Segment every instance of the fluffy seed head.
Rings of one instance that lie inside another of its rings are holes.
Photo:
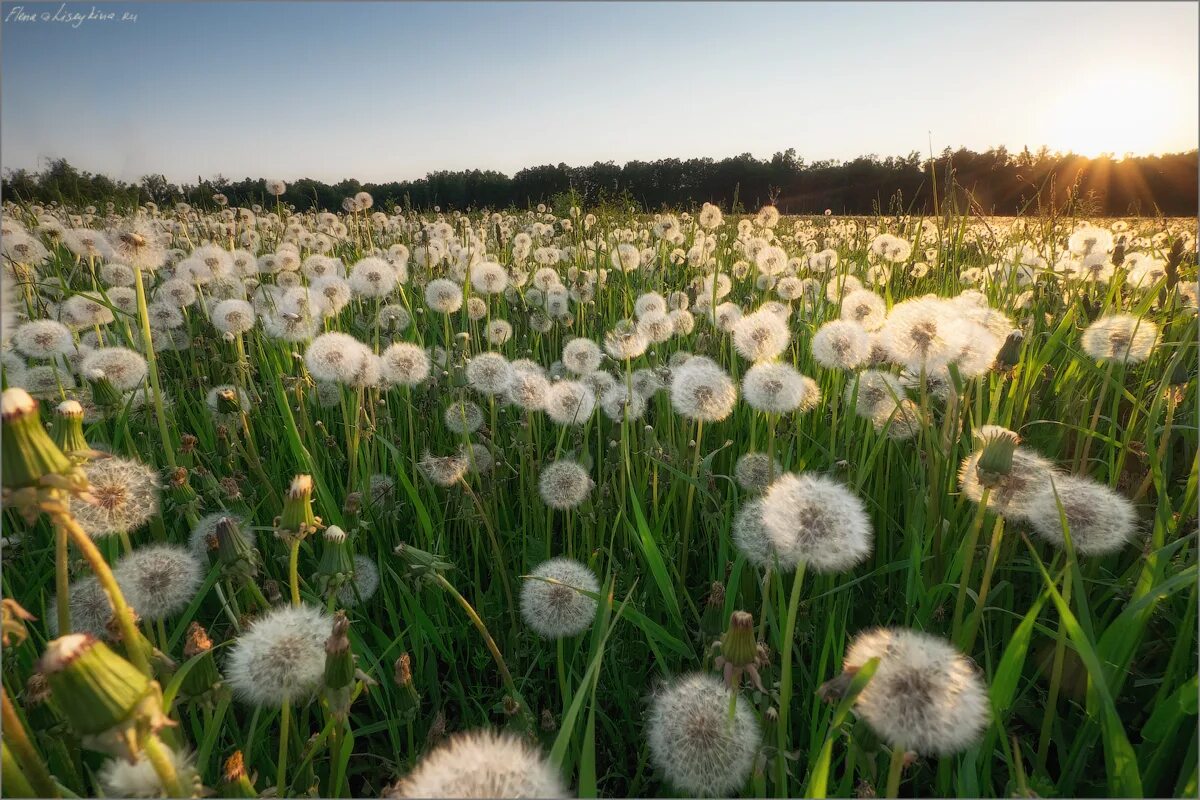
[[[320,609],[309,606],[285,606],[272,609],[256,620],[235,642],[229,655],[225,672],[228,682],[238,697],[253,705],[276,707],[292,700],[305,700],[319,687],[324,672],[325,646],[333,621]]]
[[[740,318],[732,325],[733,341],[738,352],[745,358],[755,362],[768,361],[778,357],[788,346],[790,339],[787,323],[777,314],[761,310]]]
[[[783,471],[778,460],[772,458],[765,453],[750,452],[742,455],[735,464],[735,479],[744,491],[758,493],[764,491],[776,478],[782,475]]]
[[[693,673],[677,679],[653,699],[647,722],[647,740],[652,760],[670,783],[686,795],[699,796],[734,796],[748,779],[761,741],[761,734],[750,705],[736,698],[734,717],[729,719],[730,691],[718,677],[709,674]]]
[[[1126,314],[1114,314],[1097,319],[1084,332],[1081,342],[1084,351],[1092,358],[1103,361],[1113,361],[1135,364],[1147,359],[1155,346],[1158,336],[1158,327],[1149,320]]]
[[[433,311],[437,313],[447,314],[452,313],[460,309],[463,303],[462,287],[452,281],[444,278],[439,278],[431,281],[426,286],[424,295],[427,306]]]
[[[131,391],[139,387],[147,375],[147,364],[145,358],[133,351],[122,347],[108,347],[97,349],[86,356],[80,365],[80,370],[85,376],[97,371],[102,372],[115,388],[121,391]]]
[[[594,393],[584,383],[573,381],[561,381],[551,384],[546,394],[545,409],[548,416],[556,423],[562,425],[583,425],[593,414],[596,402]]]
[[[480,730],[456,735],[426,755],[416,767],[389,792],[389,796],[397,798],[564,798],[569,796],[557,770],[532,747],[512,734]]]
[[[671,401],[677,413],[688,418],[706,422],[720,421],[731,413],[737,398],[736,386],[728,374],[712,361],[693,357],[673,372],[670,389]]]
[[[191,602],[203,579],[205,566],[192,552],[182,547],[171,545],[154,545],[137,549],[120,559],[113,568],[113,573],[127,601],[144,619],[157,620],[167,618],[182,610]]]
[[[381,368],[384,379],[394,385],[415,386],[425,380],[429,375],[431,367],[429,356],[419,345],[403,342],[390,345],[381,354]]]
[[[812,353],[815,360],[826,368],[849,370],[857,368],[867,361],[871,352],[871,344],[867,333],[858,323],[841,320],[834,320],[823,324],[813,337],[811,344]]]
[[[504,393],[510,385],[513,377],[513,371],[507,359],[501,354],[489,352],[484,352],[472,357],[466,364],[465,373],[471,388],[485,395],[496,395]]]
[[[100,457],[86,463],[82,468],[89,483],[90,502],[73,495],[70,502],[71,511],[82,528],[93,538],[101,538],[115,533],[135,531],[159,513],[159,481],[156,471],[138,461],[116,457]]]
[[[520,600],[522,618],[531,629],[544,638],[553,639],[577,635],[587,629],[595,618],[598,601],[577,590],[600,592],[597,578],[587,566],[572,559],[560,557],[545,562],[537,567],[523,585]]]
[[[544,502],[550,507],[562,510],[573,508],[585,502],[594,484],[586,470],[576,462],[567,460],[559,460],[548,465],[543,469],[539,478],[539,491]]]
[[[896,628],[881,628],[860,633],[848,647],[844,665],[845,670],[858,670],[871,658],[880,659],[875,674],[858,696],[855,707],[856,712],[889,746],[910,749],[926,755],[949,755],[967,749],[980,738],[990,719],[989,704],[986,689],[976,667],[947,641],[918,631]]]
[[[1136,517],[1133,506],[1128,500],[1105,485],[1081,476],[1054,475],[1050,481],[1043,480],[1027,506],[1026,517],[1040,536],[1056,546],[1065,547],[1065,538],[1059,508],[1060,502],[1072,544],[1080,555],[1104,555],[1118,551],[1136,536]]]
[[[751,367],[744,375],[742,383],[743,394],[747,403],[754,409],[768,413],[788,413],[797,409],[804,403],[806,387],[802,375],[789,364],[781,362],[760,362]]]
[[[867,558],[872,550],[873,532],[871,522],[860,499],[837,481],[821,475],[788,473],[778,478],[768,489],[764,497],[763,520],[779,558],[780,566],[789,570],[802,562],[818,572],[843,572],[853,568]]]

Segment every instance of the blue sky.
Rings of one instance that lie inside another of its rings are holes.
[[[116,19],[79,23],[18,19],[24,14],[56,13],[62,3],[4,2],[0,8],[0,166],[35,168],[52,156],[127,180],[158,171],[177,181],[213,176],[383,180],[417,178],[434,169],[490,168],[509,172],[535,164],[771,153],[793,146],[806,160],[906,153],[935,147],[1042,146],[1088,154],[1179,151],[1197,147],[1197,5],[1193,3],[659,3],[109,3],[98,0],[93,6]],[[88,13],[93,3],[66,3],[66,11]]]

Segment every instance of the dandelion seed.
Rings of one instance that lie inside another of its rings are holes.
[[[597,611],[598,601],[582,592],[599,593],[600,587],[595,575],[584,565],[571,559],[559,557],[544,562],[533,571],[522,587],[520,602],[522,618],[533,631],[543,638],[552,639],[578,635],[590,627]]]

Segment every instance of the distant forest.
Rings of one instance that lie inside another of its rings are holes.
[[[452,210],[522,208],[542,203],[635,208],[645,211],[694,208],[709,201],[728,211],[752,210],[773,201],[783,213],[816,214],[930,213],[935,207],[995,215],[1066,212],[1098,216],[1152,215],[1197,216],[1198,192],[1198,152],[1115,159],[1025,150],[1015,154],[999,147],[980,153],[964,149],[944,151],[935,159],[914,152],[905,157],[862,156],[851,161],[804,162],[791,148],[763,161],[748,154],[717,160],[706,158],[594,163],[590,166],[546,165],[524,168],[511,177],[492,170],[438,171],[416,180],[370,184],[351,179],[332,184],[306,178],[290,182],[282,200],[298,209],[340,210],[344,198],[365,190],[373,196],[376,209]],[[8,170],[0,184],[4,199],[82,205],[115,201],[119,206],[151,201],[164,206],[180,201],[211,208],[215,192],[224,194],[232,206],[275,205],[261,177],[235,181],[220,176],[184,185],[171,184],[161,175],[147,175],[134,185],[79,170],[60,158],[41,171]]]

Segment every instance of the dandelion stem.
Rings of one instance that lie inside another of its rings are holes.
[[[40,755],[28,737],[27,732],[6,690],[0,686],[0,697],[3,712],[0,720],[5,742],[11,749],[22,771],[36,791],[36,797],[57,798],[62,796]]]
[[[289,545],[289,584],[291,592],[291,600],[293,607],[299,607],[301,603],[299,589],[298,562],[299,550],[300,542],[299,538],[292,538]]]
[[[166,419],[160,386],[156,355],[154,351],[142,271],[136,264],[133,269],[135,278],[136,297],[140,324],[150,380],[153,404],[163,451],[168,467],[173,471],[176,466],[174,449]]]
[[[805,563],[801,562],[796,569],[788,606],[783,645],[780,650],[780,698],[778,720],[777,797],[787,797],[787,771],[785,753],[788,742],[789,710],[792,693],[792,667],[794,636],[797,620],[799,603],[806,567]]]
[[[886,798],[897,798],[899,794],[899,789],[902,778],[906,752],[905,747],[893,747],[891,754],[886,787]]]
[[[156,734],[150,734],[143,742],[143,751],[158,777],[164,791],[168,797],[182,798],[191,796],[191,793],[184,789],[173,763],[171,752]]]
[[[953,619],[952,632],[952,639],[958,643],[965,607],[969,578],[973,563],[980,532],[989,502],[990,488],[986,487],[982,490],[980,499],[966,539],[963,546],[964,550],[962,566],[959,576],[958,590]]]
[[[281,707],[280,726],[280,736],[277,766],[277,782],[276,797],[282,798],[286,796],[286,771],[288,756],[288,738],[291,725],[291,702],[285,700]]]
[[[55,561],[56,583],[56,608],[58,628],[58,636],[64,636],[71,632],[71,614],[70,610],[68,534],[65,528],[60,525],[55,525]]]
[[[1055,718],[1063,671],[1067,636],[1066,627],[1060,618],[1057,632],[1048,693],[1039,736],[1035,768],[1035,774],[1044,772],[1047,761],[1051,735]],[[1064,571],[1062,593],[1064,604],[1070,605],[1072,583],[1069,579],[1069,563],[1068,569]]]

